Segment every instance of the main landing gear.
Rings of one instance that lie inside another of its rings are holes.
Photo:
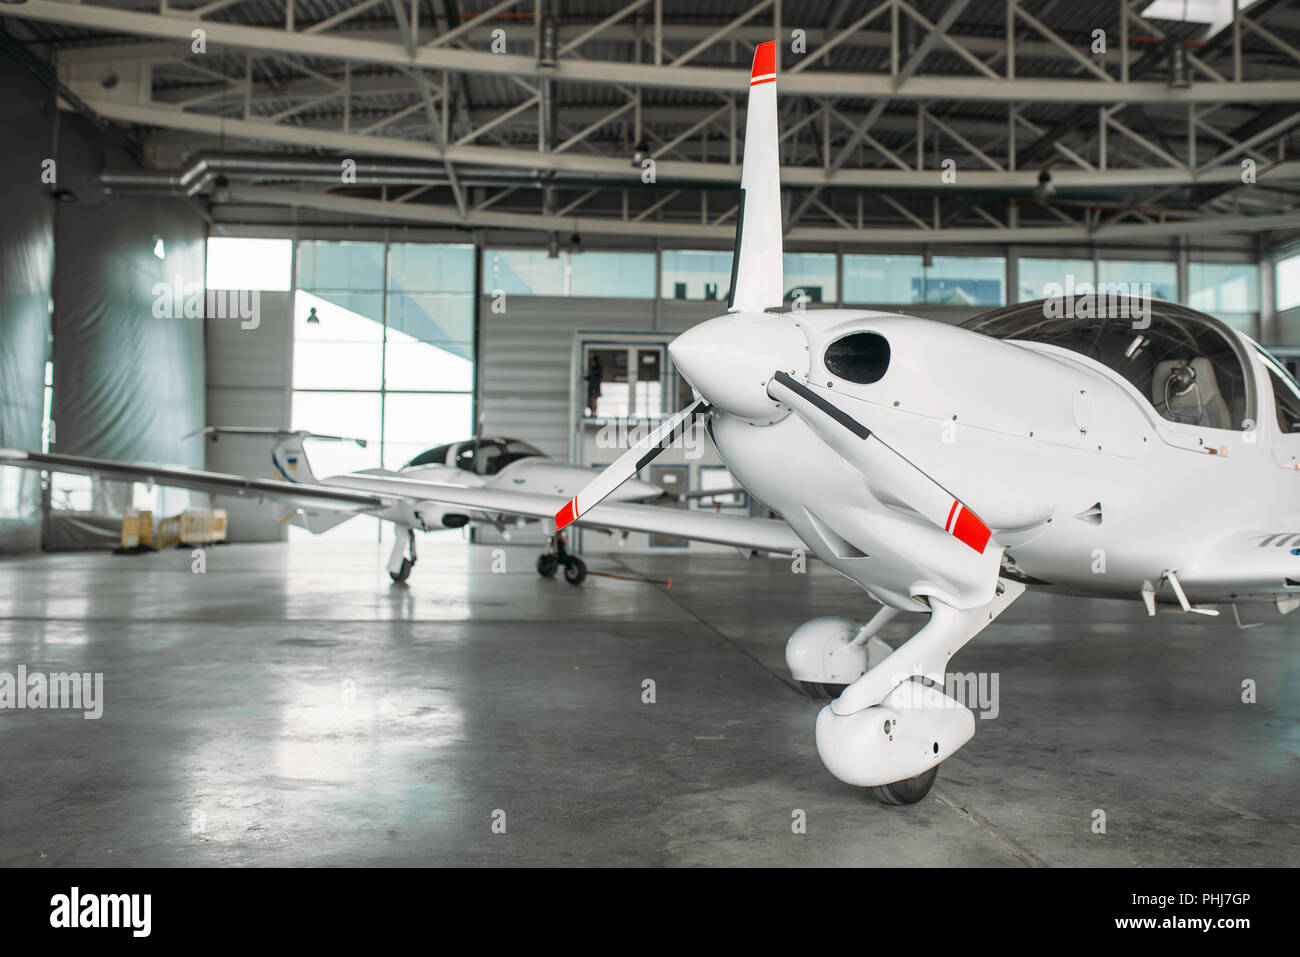
[[[580,585],[588,574],[585,562],[577,556],[569,554],[566,548],[567,537],[562,533],[552,537],[549,550],[538,557],[536,567],[540,576],[548,578],[554,577],[560,566],[564,566],[564,580],[572,585]]]
[[[817,618],[797,628],[787,643],[786,656],[793,677],[822,696],[842,686],[843,690],[818,713],[815,736],[818,752],[828,770],[843,782],[865,788],[872,797],[884,804],[901,805],[919,802],[933,786],[940,763],[966,743],[975,733],[974,713],[945,692],[944,677],[950,658],[1024,592],[1024,585],[1000,578],[994,598],[981,607],[958,609],[932,596],[927,624],[894,651],[875,635],[898,612],[885,607],[864,627],[840,618]]]
[[[388,564],[388,569],[390,576],[395,583],[405,583],[409,577],[412,569],[417,560],[414,533],[414,529],[403,526],[395,526],[395,541]]]

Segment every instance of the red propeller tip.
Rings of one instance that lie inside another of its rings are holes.
[[[571,500],[561,509],[556,514],[555,519],[557,532],[563,529],[575,521],[578,516],[577,511],[576,498]]]

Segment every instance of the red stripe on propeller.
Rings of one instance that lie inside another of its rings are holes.
[[[962,506],[952,530],[952,534],[961,541],[973,549],[982,554],[991,536],[991,530],[969,509]]]
[[[576,504],[576,498],[569,501],[556,515],[555,519],[557,532],[563,529],[576,520],[578,516]]]

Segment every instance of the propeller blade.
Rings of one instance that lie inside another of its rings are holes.
[[[676,440],[694,416],[708,411],[708,403],[701,400],[694,403],[661,422],[644,439],[632,446],[613,463],[599,474],[555,515],[557,533],[612,493]]]
[[[844,459],[895,493],[917,512],[982,555],[992,533],[978,515],[926,473],[903,456],[849,414],[782,371],[777,371],[768,388],[771,397],[787,405],[829,446]]]

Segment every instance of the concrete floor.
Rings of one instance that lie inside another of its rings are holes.
[[[827,613],[864,618],[869,606],[853,585],[818,565],[796,576],[785,561],[663,554],[592,559],[592,568],[673,578],[672,589],[593,576],[581,589],[537,577],[532,547],[507,547],[505,574],[494,573],[492,551],[426,538],[409,588],[389,584],[381,547],[314,542],[211,548],[205,575],[193,574],[188,550],[121,558],[102,554],[50,555],[0,561],[0,671],[97,671],[105,674],[105,711],[100,721],[58,711],[0,711],[4,774],[0,804],[0,864],[7,865],[1109,865],[1292,865],[1300,863],[1299,613],[1250,631],[1195,616],[1144,617],[1140,606],[1027,595],[954,659],[954,670],[998,672],[1001,709],[944,768],[926,801],[908,808],[881,807],[823,770],[811,740],[817,704],[793,688],[782,664],[784,639],[802,620]],[[896,644],[919,619],[894,623],[884,636]],[[1258,682],[1258,704],[1239,700],[1245,678]],[[1091,832],[1095,808],[1106,811],[1106,834]],[[656,704],[641,703],[646,678],[656,682]],[[806,813],[807,833],[791,833],[795,809]],[[506,834],[491,832],[496,810],[505,811]]]

